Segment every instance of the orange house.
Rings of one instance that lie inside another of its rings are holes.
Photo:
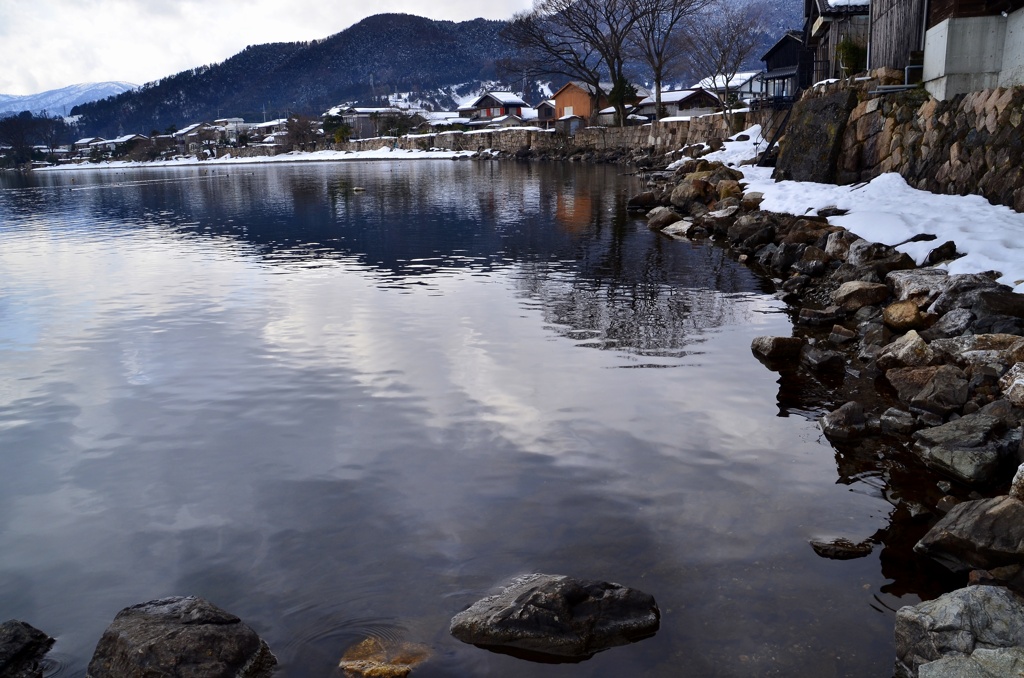
[[[568,116],[579,116],[586,120],[590,120],[595,112],[592,97],[593,87],[581,81],[570,81],[559,89],[553,96],[555,104],[555,120]],[[603,94],[598,102],[598,111],[608,105],[606,94]],[[601,86],[605,93],[610,92],[611,84],[602,83]]]

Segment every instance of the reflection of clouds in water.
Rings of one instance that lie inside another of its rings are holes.
[[[134,346],[125,346],[122,350],[122,362],[128,382],[133,385],[144,385],[150,383],[151,377],[147,372],[144,358],[140,354],[140,349]]]

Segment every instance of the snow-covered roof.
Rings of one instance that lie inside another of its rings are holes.
[[[760,74],[760,71],[746,72],[737,73],[727,82],[730,89],[741,87]],[[711,90],[724,88],[724,78],[720,76],[710,76],[705,78],[690,89],[702,89]]]
[[[269,128],[286,124],[288,120],[284,119],[277,119],[259,123],[253,123],[252,127],[259,129],[264,128]]]
[[[175,132],[175,136],[183,136],[195,130],[205,123],[195,123]]]
[[[867,8],[870,4],[870,0],[825,0],[828,7],[832,9],[856,9]]]
[[[469,108],[476,108],[484,98],[490,97],[497,101],[504,106],[527,106],[528,104],[520,97],[512,92],[500,91],[488,91],[478,96],[470,102],[466,102],[462,105],[460,105],[459,110],[463,110]]]
[[[684,90],[666,91],[661,93],[661,100],[663,104],[676,103],[683,101],[701,91],[704,91],[711,96],[717,98],[714,93],[706,90],[696,89],[688,89]],[[656,104],[655,96],[653,94],[640,101],[638,105],[642,106]]]
[[[140,134],[127,134],[114,139],[108,141],[107,143],[112,143],[116,144],[125,143],[131,140],[136,139],[149,139],[145,136]]]
[[[429,123],[446,122],[459,117],[458,112],[438,111],[423,111],[420,115]]]
[[[88,137],[80,139],[73,144],[77,146],[80,145],[87,145],[97,141],[101,141],[104,140],[100,137]]]
[[[579,80],[574,80],[563,85],[556,93],[556,97],[559,92],[571,85],[591,94],[594,94],[594,88],[589,84]],[[613,87],[613,84],[609,82],[601,82],[600,87],[603,93],[608,94]]]

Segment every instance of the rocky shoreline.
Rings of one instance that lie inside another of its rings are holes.
[[[826,219],[842,211],[825,209],[806,217],[760,211],[762,195],[745,191],[741,170],[695,158],[672,172],[654,172],[644,193],[631,198],[630,207],[645,211],[649,227],[673,237],[694,240],[710,239],[729,248],[736,258],[774,279],[794,318],[794,337],[757,337],[751,350],[770,370],[799,371],[826,384],[837,407],[819,420],[824,434],[840,450],[898,457],[918,476],[932,475],[940,496],[933,502],[890,496],[896,508],[930,525],[914,548],[915,557],[939,562],[967,586],[916,606],[902,608],[896,616],[896,675],[931,677],[1015,675],[1024,665],[1024,455],[1021,424],[1024,419],[1024,296],[997,282],[998,272],[952,275],[937,265],[958,257],[955,242],[936,243],[922,267],[892,246],[869,242]],[[810,544],[820,556],[841,559],[863,557],[872,551],[871,544],[839,540]]]

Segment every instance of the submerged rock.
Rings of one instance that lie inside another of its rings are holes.
[[[874,545],[867,541],[856,543],[844,538],[838,538],[829,541],[813,540],[809,542],[816,554],[825,558],[837,560],[849,560],[864,557],[871,554]]]
[[[40,663],[44,656],[56,641],[43,632],[22,621],[10,620],[0,624],[0,675],[4,678],[42,678],[43,672]]]
[[[896,674],[903,678],[927,676],[922,667],[947,657],[967,657],[979,650],[990,650],[1024,646],[1024,600],[1007,589],[993,586],[970,586],[944,595],[934,600],[901,608],[896,614],[895,641],[897,658]]]
[[[501,593],[482,599],[452,618],[450,633],[461,641],[485,647],[512,649],[564,658],[585,658],[601,650],[630,643],[652,635],[659,629],[660,613],[653,597],[648,594],[613,583],[575,579],[560,575],[533,574],[515,578]]]
[[[118,613],[99,641],[87,671],[88,678],[182,678],[194,676],[206,678],[263,678],[271,675],[276,659],[262,639],[237,617],[200,598],[190,596],[160,599],[125,608]]]
[[[396,641],[389,641],[372,637],[365,639],[347,650],[339,663],[339,668],[348,676],[363,676],[369,678],[404,678],[418,665],[427,660],[431,654],[430,650],[426,645]]]

